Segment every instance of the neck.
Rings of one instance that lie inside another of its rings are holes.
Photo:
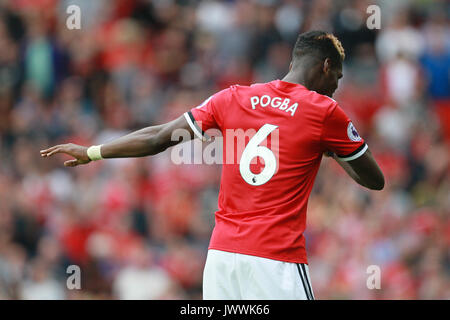
[[[305,74],[302,72],[295,72],[291,71],[281,80],[283,81],[298,84],[302,85],[309,89],[308,87],[308,83],[307,83]]]
[[[309,90],[315,90],[316,86],[315,75],[318,74],[321,65],[316,58],[310,55],[305,55],[292,60],[289,71],[286,75],[282,80],[284,81],[302,85]]]

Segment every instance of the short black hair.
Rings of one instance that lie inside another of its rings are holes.
[[[323,61],[327,58],[330,58],[333,65],[340,65],[345,58],[344,50],[340,41],[332,34],[324,31],[315,30],[303,33],[299,35],[295,44],[293,51],[293,60],[305,55],[311,55]]]

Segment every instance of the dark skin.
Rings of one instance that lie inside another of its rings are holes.
[[[333,95],[338,86],[339,79],[343,76],[341,63],[334,63],[327,57],[323,62],[312,56],[306,55],[293,60],[290,65],[289,72],[282,80],[288,82],[297,83],[302,85],[309,89],[330,97]],[[348,162],[340,160],[334,153],[325,153],[325,156],[333,157],[354,181],[367,188],[373,190],[383,190],[385,183],[384,176],[370,150],[368,149],[363,155],[356,159]]]
[[[178,118],[165,124],[147,127],[124,136],[102,145],[101,152],[103,158],[143,157],[159,153],[182,141],[172,141],[171,137],[173,130],[182,129],[189,131],[192,139],[195,135],[183,115]],[[342,64],[333,65],[328,57],[323,62],[312,56],[304,56],[295,60],[290,64],[289,72],[282,80],[288,82],[300,84],[313,91],[331,97],[338,86],[338,82],[342,75]],[[369,149],[363,155],[354,160],[346,162],[339,159],[332,153],[326,153],[325,156],[332,156],[349,175],[354,180],[359,184],[369,189],[380,190],[384,188],[384,177]],[[70,143],[55,146],[40,151],[42,157],[49,157],[58,153],[67,154],[75,158],[64,162],[64,166],[73,167],[91,162],[87,154],[87,147]]]
[[[289,73],[281,80],[288,82],[297,83],[302,85],[309,89],[330,97],[332,97],[334,92],[338,86],[338,82],[342,77],[342,65],[340,62],[333,65],[330,59],[326,58],[323,62],[316,58],[315,57],[307,55],[296,59],[290,64]]]

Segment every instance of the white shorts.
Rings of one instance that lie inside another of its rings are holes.
[[[313,300],[314,296],[310,282],[308,265],[286,262],[248,255],[209,249],[203,275],[203,299],[210,300]]]

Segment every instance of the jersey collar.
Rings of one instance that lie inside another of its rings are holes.
[[[288,82],[279,79],[275,79],[277,80],[272,81],[272,85],[276,88],[282,91],[289,91],[293,90],[304,89],[308,90],[306,87],[300,84]]]

